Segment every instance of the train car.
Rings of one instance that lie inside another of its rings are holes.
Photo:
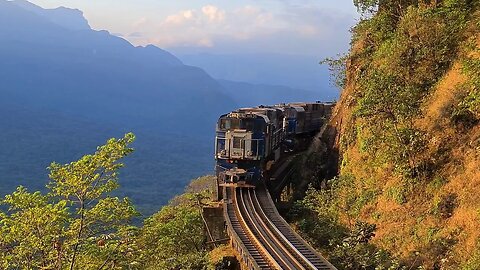
[[[261,181],[265,172],[269,170],[270,166],[281,157],[283,153],[282,149],[286,142],[292,142],[299,136],[311,136],[320,129],[326,116],[327,109],[332,107],[321,103],[291,103],[271,106],[261,106],[253,108],[242,108],[221,116],[218,121],[216,128],[215,149],[216,171],[218,185],[255,185]]]
[[[283,139],[278,137],[283,135],[281,128],[279,128],[280,115],[281,111],[274,108],[266,107],[259,107],[255,108],[241,109],[221,116],[217,124],[215,146],[216,169],[217,177],[221,183],[257,183],[261,177],[265,162],[280,145]]]

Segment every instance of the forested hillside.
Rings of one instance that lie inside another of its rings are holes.
[[[184,194],[175,198],[166,206],[144,221],[141,227],[134,221],[140,214],[129,198],[117,197],[113,195],[119,188],[118,177],[123,165],[123,159],[134,151],[131,145],[136,137],[129,133],[119,139],[112,138],[94,152],[69,163],[63,164],[53,162],[49,167],[49,181],[45,182],[46,192],[32,191],[20,186],[17,190],[0,200],[0,219],[0,269],[7,269],[214,269],[215,265],[221,262],[222,257],[210,257],[207,249],[204,222],[202,218],[202,207],[211,202],[215,183],[211,177],[203,177],[195,180],[187,187]],[[215,252],[223,254],[229,248],[221,247]]]
[[[330,255],[332,262],[342,269],[480,269],[480,199],[478,191],[480,180],[480,1],[462,0],[427,1],[405,0],[354,0],[363,17],[353,29],[351,47],[346,57],[340,61],[330,61],[338,72],[337,80],[345,87],[324,137],[329,144],[330,158],[338,156],[339,176],[323,185],[318,177],[313,186],[291,214],[300,230],[320,248]],[[341,75],[344,67],[346,76]]]
[[[78,158],[107,138],[133,130],[140,139],[135,144],[138,153],[125,161],[128,165],[121,180],[125,188],[117,192],[132,199],[143,214],[150,215],[175,195],[181,192],[191,178],[205,174],[212,170],[211,148],[211,135],[214,131],[214,124],[218,115],[236,107],[232,99],[227,96],[219,83],[199,68],[187,66],[170,53],[154,46],[136,47],[128,42],[105,31],[98,31],[91,29],[81,11],[67,8],[45,9],[23,0],[13,1],[0,0],[0,129],[2,133],[0,144],[0,196],[10,193],[20,184],[35,190],[41,189],[47,179],[47,166],[53,160],[63,163]]]

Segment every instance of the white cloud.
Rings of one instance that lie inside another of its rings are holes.
[[[133,43],[140,45],[153,44],[165,48],[183,47],[224,48],[229,46],[238,48],[256,46],[261,50],[267,51],[284,50],[297,50],[297,52],[306,52],[300,48],[301,44],[307,44],[310,51],[319,50],[314,46],[323,47],[326,40],[335,43],[344,42],[348,45],[348,27],[353,24],[354,18],[327,11],[314,6],[290,6],[280,12],[249,5],[229,10],[212,5],[206,5],[197,9],[182,10],[163,18],[141,18],[134,24],[135,28],[132,32],[142,33],[130,38]]]
[[[176,14],[168,16],[167,17],[165,20],[165,24],[181,24],[185,23],[189,21],[194,21],[196,17],[196,11],[194,10],[185,10]]]
[[[149,20],[145,17],[143,17],[137,20],[133,23],[133,27],[136,28],[142,27],[149,23]]]
[[[223,22],[225,19],[226,12],[223,10],[221,10],[217,7],[212,5],[208,5],[201,8],[204,15],[208,17],[209,20],[212,21]]]

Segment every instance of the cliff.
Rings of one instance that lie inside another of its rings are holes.
[[[400,265],[430,269],[478,269],[480,265],[480,197],[478,191],[480,184],[480,15],[478,1],[380,1],[378,6],[368,1],[355,1],[365,17],[353,29],[352,45],[346,61],[346,84],[329,125],[329,145],[338,161],[339,183],[333,184],[337,197],[331,200],[340,223],[351,230],[358,221],[376,225],[375,235],[370,242],[400,260]]]

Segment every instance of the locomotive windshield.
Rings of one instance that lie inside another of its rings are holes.
[[[257,119],[253,118],[242,119],[234,118],[225,118],[220,120],[220,130],[230,130],[241,129],[249,131],[258,132],[262,132],[263,128],[262,121],[258,121]]]

